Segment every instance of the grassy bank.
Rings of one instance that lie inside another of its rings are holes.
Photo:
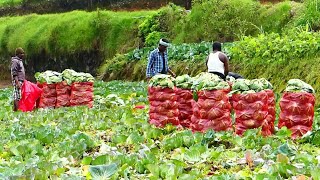
[[[122,12],[97,11],[93,12],[74,11],[68,13],[45,15],[40,15],[32,14],[27,16],[13,17],[6,17],[0,18],[0,61],[1,67],[9,66],[9,57],[13,55],[15,47],[22,47],[26,50],[27,56],[27,72],[32,73],[49,69],[53,69],[59,71],[65,68],[72,68],[93,73],[95,75],[95,70],[104,59],[113,57],[116,53],[123,53],[130,49],[139,45],[138,28],[138,24],[147,16],[154,13],[154,11]],[[3,73],[8,72],[3,69],[2,70]]]

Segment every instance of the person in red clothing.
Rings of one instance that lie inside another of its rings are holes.
[[[14,86],[13,97],[14,103],[13,110],[16,111],[18,110],[19,102],[21,98],[21,87],[25,78],[25,70],[23,62],[25,58],[25,53],[23,49],[21,48],[17,48],[15,51],[15,56],[11,58],[11,73],[13,88]]]

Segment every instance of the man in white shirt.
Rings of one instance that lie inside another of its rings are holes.
[[[221,51],[221,43],[219,42],[214,42],[212,46],[213,48],[213,52],[208,55],[206,62],[207,68],[209,73],[212,73],[217,75],[221,78],[225,80],[226,80],[226,76],[228,75],[229,71],[229,60],[227,56],[223,53]]]

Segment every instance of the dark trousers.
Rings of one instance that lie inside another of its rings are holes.
[[[219,72],[209,72],[211,73],[219,76],[221,79],[226,80],[226,76],[223,74]]]

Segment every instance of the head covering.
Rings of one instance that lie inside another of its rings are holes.
[[[170,43],[168,43],[164,41],[162,40],[164,39],[160,39],[159,44],[165,46],[166,47],[170,46]]]
[[[16,56],[25,52],[24,51],[21,47],[17,48],[16,47],[15,54]]]

